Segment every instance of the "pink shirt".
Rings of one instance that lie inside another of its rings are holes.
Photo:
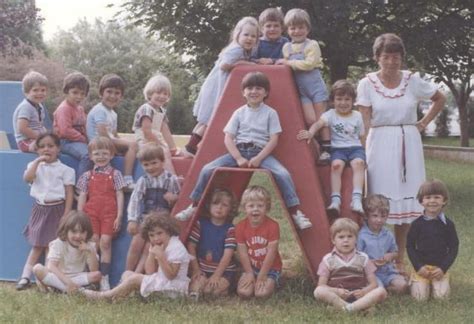
[[[62,139],[71,141],[87,143],[86,128],[86,115],[83,106],[73,106],[68,103],[65,99],[58,107],[54,113],[54,120],[53,124],[54,132]]]

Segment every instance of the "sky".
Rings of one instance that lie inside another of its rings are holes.
[[[45,19],[42,24],[43,36],[46,41],[51,39],[54,34],[59,29],[67,30],[74,26],[79,19],[85,18],[92,23],[97,18],[101,18],[105,21],[113,17],[113,15],[117,12],[117,8],[106,8],[107,4],[119,5],[124,0],[36,0],[36,5],[38,9],[40,9],[39,15]]]

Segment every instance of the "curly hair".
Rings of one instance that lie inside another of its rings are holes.
[[[238,212],[238,203],[236,198],[234,194],[230,190],[223,188],[215,188],[212,193],[206,204],[206,211],[205,215],[210,218],[211,214],[210,213],[211,208],[211,204],[218,203],[223,199],[227,198],[230,202],[230,210],[226,220],[227,223],[232,223],[233,219],[237,216]]]
[[[149,212],[146,216],[145,214],[144,220],[141,227],[141,236],[145,241],[149,241],[149,233],[157,227],[161,228],[171,236],[179,235],[180,229],[178,224],[175,218],[171,217],[169,212],[164,210],[156,211]]]

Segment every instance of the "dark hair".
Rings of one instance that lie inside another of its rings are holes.
[[[353,85],[348,81],[344,79],[336,81],[333,85],[332,85],[329,99],[334,102],[334,98],[336,95],[341,96],[346,95],[350,96],[353,100],[353,102],[356,98],[356,91]]]
[[[79,72],[74,72],[69,74],[64,78],[63,85],[63,93],[66,94],[68,93],[70,89],[77,88],[84,91],[87,96],[90,87],[90,83],[87,77],[83,74]]]
[[[44,138],[49,137],[54,140],[53,141],[57,147],[60,147],[60,139],[56,134],[49,132],[41,134],[36,138],[35,143],[36,147],[38,147],[40,142],[41,142]]]
[[[89,154],[91,154],[93,150],[105,149],[109,150],[112,154],[116,154],[116,150],[115,146],[110,138],[103,136],[98,136],[93,139],[89,142],[88,147]]]
[[[102,78],[99,83],[99,94],[102,95],[105,89],[108,88],[114,88],[119,89],[122,93],[123,94],[125,90],[125,83],[123,79],[119,76],[115,74],[107,74],[102,77]]]
[[[237,216],[238,212],[238,203],[236,198],[232,191],[229,190],[224,188],[217,188],[215,189],[214,189],[211,195],[206,204],[207,213],[205,215],[209,217],[210,218],[210,214],[211,204],[220,202],[222,198],[229,198],[230,200],[230,209],[229,214],[226,220],[227,223],[232,223],[233,219]]]
[[[155,143],[148,143],[143,146],[140,149],[137,154],[137,158],[140,162],[153,160],[158,159],[163,162],[164,162],[165,158],[163,148],[157,144]]]
[[[388,53],[400,53],[403,59],[406,55],[404,44],[401,38],[395,34],[391,33],[386,33],[377,37],[374,42],[373,47],[373,58],[377,61],[383,52]]]
[[[423,197],[429,195],[442,195],[447,203],[449,196],[448,190],[445,184],[441,181],[437,179],[433,179],[425,181],[422,185],[421,185],[417,194],[417,198],[420,203],[422,203]]]
[[[67,241],[67,235],[68,231],[73,230],[78,226],[83,231],[87,232],[86,240],[88,241],[92,238],[93,232],[91,223],[89,218],[84,212],[76,210],[71,210],[68,214],[61,219],[57,233],[58,237],[63,241]]]
[[[149,241],[149,234],[154,228],[159,227],[165,231],[171,236],[179,235],[180,229],[178,224],[175,218],[171,217],[169,212],[164,210],[156,211],[149,212],[146,216],[145,214],[144,220],[141,227],[141,236],[145,241]]]
[[[274,22],[279,22],[283,28],[284,24],[284,16],[280,8],[266,8],[259,16],[259,23],[262,28],[264,26],[263,25],[269,21]]]
[[[270,90],[270,82],[267,76],[261,72],[248,72],[244,77],[241,83],[241,89],[243,90],[246,88],[256,86],[261,87],[265,89],[267,93],[267,97]]]

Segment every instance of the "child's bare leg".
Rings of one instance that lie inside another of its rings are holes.
[[[36,283],[40,291],[45,292],[47,291],[46,286],[43,282],[43,280],[46,276],[48,272],[48,270],[44,265],[40,264],[36,264],[33,268],[33,272],[36,278]]]
[[[314,296],[317,300],[322,301],[335,307],[342,310],[348,303],[344,300],[338,295],[328,286],[317,286],[314,292]]]
[[[146,242],[143,249],[142,250],[141,256],[137,266],[136,265],[135,272],[140,273],[145,273],[145,263],[148,256],[149,250],[150,245],[149,242]]]
[[[251,274],[243,273],[240,279],[239,280],[237,288],[237,293],[239,297],[244,298],[249,298],[253,296],[254,295],[255,287],[255,281],[250,280],[254,278],[253,274]]]
[[[331,182],[331,201],[330,205],[331,209],[338,209],[341,204],[341,181],[343,170],[344,170],[345,162],[341,160],[334,160],[331,164],[331,172],[330,176]]]
[[[308,128],[318,120],[318,118],[316,115],[315,109],[313,108],[313,104],[309,102],[310,103],[302,103],[303,114],[305,123],[307,128]]]
[[[271,296],[274,292],[275,291],[276,283],[272,278],[267,278],[263,287],[256,287],[255,292],[255,297],[260,298],[267,298]]]
[[[392,293],[398,294],[402,294],[405,293],[408,287],[408,284],[406,280],[403,276],[399,275],[393,279],[390,283],[390,284],[387,288],[388,291]]]
[[[440,299],[448,297],[450,292],[449,276],[445,274],[441,280],[432,279],[432,283],[433,297],[437,299]]]
[[[410,224],[402,224],[400,225],[395,225],[394,227],[395,237],[398,248],[398,256],[396,262],[399,264],[403,265],[404,263],[404,259],[406,248],[407,235],[410,227]],[[399,267],[399,271],[404,272],[405,269],[400,269]],[[401,273],[402,275],[405,273]]]
[[[21,278],[30,278],[33,271],[33,267],[38,261],[40,257],[45,250],[45,248],[43,247],[33,246],[35,247],[32,247],[28,256],[22,272]]]
[[[126,270],[133,271],[136,269],[137,265],[138,264],[142,254],[145,243],[143,239],[140,234],[135,234],[132,238],[128,252],[126,262]]]
[[[117,149],[120,153],[124,154],[124,176],[133,176],[133,169],[136,157],[138,146],[135,141],[130,141],[114,138],[113,142]]]
[[[419,279],[413,279],[411,285],[410,289],[411,295],[414,298],[419,301],[424,301],[428,299],[429,298],[430,290],[430,285],[429,280],[423,279],[417,280]]]
[[[228,293],[228,289],[230,285],[229,281],[226,278],[222,277],[219,280],[217,287],[212,287],[209,285],[209,281],[207,280],[203,290],[204,294],[210,294],[216,296],[226,296]]]
[[[111,249],[112,241],[112,236],[110,235],[102,235],[100,238],[100,242],[99,242],[101,254],[100,261],[100,271],[104,277],[109,275],[112,252],[112,247]],[[107,283],[107,285],[105,289],[108,289],[108,285]],[[108,280],[106,280],[106,281],[108,284]],[[106,279],[108,278],[107,276]]]
[[[327,106],[326,102],[320,102],[318,103],[313,103],[312,106],[314,110],[315,117],[315,121],[319,120],[321,116],[326,110]],[[330,135],[329,128],[327,127],[323,127],[320,131],[320,135],[321,141],[330,141]]]
[[[208,280],[205,275],[201,275],[194,277],[194,275],[191,279],[189,291],[194,292],[200,293],[203,292]]]
[[[110,290],[102,292],[96,294],[95,298],[117,298],[124,297],[128,295],[133,291],[139,289],[144,276],[145,275],[141,274],[130,272],[126,272],[123,276],[123,281],[117,286]]]
[[[359,189],[362,193],[363,184],[364,186],[365,172],[365,163],[362,159],[356,158],[357,159],[353,159],[350,163],[353,173],[353,188],[355,188]]]
[[[359,299],[352,303],[352,310],[354,311],[358,311],[366,309],[377,304],[378,303],[382,302],[387,296],[387,294],[386,290],[382,287],[377,287],[369,292]]]

